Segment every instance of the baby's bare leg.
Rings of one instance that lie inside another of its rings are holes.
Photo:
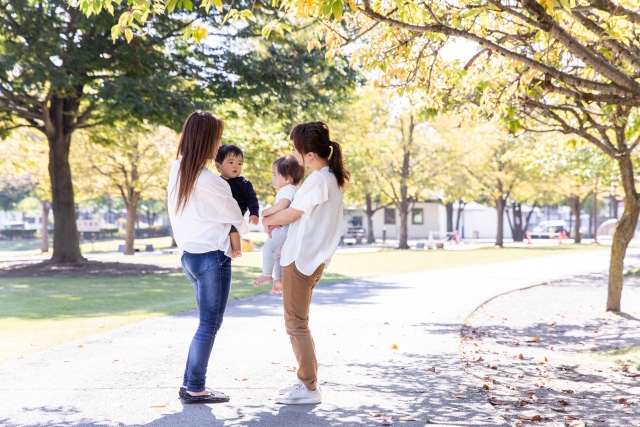
[[[242,256],[241,249],[241,240],[240,236],[238,232],[232,232],[229,234],[231,246],[232,251],[231,258],[236,258]]]
[[[278,279],[278,271],[280,254],[279,255],[280,250],[286,239],[288,229],[288,225],[283,227],[274,229],[271,233],[272,237],[268,238],[263,248],[263,266],[262,275],[253,282],[254,287],[272,281],[272,272],[274,271],[274,267],[276,267],[276,274],[276,279]],[[277,261],[278,266],[275,265]]]
[[[275,252],[274,257],[274,281],[270,293],[275,295],[280,293],[282,288],[282,268],[280,264],[281,252],[282,247]]]

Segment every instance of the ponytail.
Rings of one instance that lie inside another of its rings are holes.
[[[344,159],[341,146],[338,142],[330,141],[330,146],[332,153],[330,153],[329,162],[329,167],[336,177],[339,187],[342,188],[346,185],[350,177],[350,173],[346,169],[344,163]]]
[[[328,127],[325,123],[318,121],[298,124],[292,131],[290,137],[296,150],[302,154],[306,154],[312,152],[324,159],[328,161],[331,172],[335,175],[339,187],[342,188],[349,182],[350,174],[345,167],[342,149],[339,143],[331,141]]]

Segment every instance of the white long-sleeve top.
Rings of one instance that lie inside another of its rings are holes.
[[[178,174],[181,158],[172,162],[168,190],[168,207],[170,220],[176,242],[180,250],[192,253],[204,253],[219,250],[224,251],[226,255],[230,257],[231,251],[229,233],[231,225],[235,226],[241,236],[248,233],[248,226],[237,203],[233,197],[229,186],[225,180],[206,169],[202,171],[197,179],[192,193],[183,211],[176,212],[178,188],[176,185],[178,181]]]
[[[302,273],[309,276],[322,264],[328,265],[338,246],[342,232],[341,227],[343,212],[342,193],[335,176],[330,170],[328,166],[310,174],[296,193],[290,207],[303,212],[301,216],[289,227],[287,238],[283,246],[281,254],[281,266],[287,266],[295,261],[297,269]]]

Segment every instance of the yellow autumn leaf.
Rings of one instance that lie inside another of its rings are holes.
[[[134,36],[133,31],[129,28],[128,27],[125,31],[125,37],[128,43],[130,43]]]

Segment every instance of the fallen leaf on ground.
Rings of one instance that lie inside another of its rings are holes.
[[[538,337],[532,337],[524,341],[529,342],[535,342],[540,341],[540,338]]]
[[[245,377],[246,378],[242,378],[241,381],[246,381],[249,379]]]
[[[622,404],[626,404],[627,403],[627,399],[625,398],[620,398],[618,401],[618,403]]]
[[[539,415],[536,415],[531,418],[531,421],[541,421],[542,419],[543,418]]]
[[[295,366],[289,369],[286,370],[289,372],[296,372],[297,370],[297,369]]]
[[[389,322],[384,322],[384,325],[389,325]]]
[[[83,344],[79,344],[78,347],[79,348],[83,348]]]
[[[490,388],[489,384],[484,384],[483,387],[485,390],[489,390]]]
[[[569,394],[573,394],[574,392],[573,390],[567,389],[566,390],[562,390],[563,393]]]
[[[398,345],[396,344],[392,344],[391,349],[392,350],[398,350]]]
[[[150,406],[152,408],[164,408],[170,405],[169,404],[168,402],[158,402],[160,403],[156,403]]]
[[[271,364],[280,364],[280,362],[271,362]]]
[[[524,358],[523,354],[519,354],[518,358],[520,359],[518,360],[524,360]]]
[[[374,417],[384,417],[384,414],[380,413],[376,413],[371,415]]]
[[[483,362],[484,360],[482,356],[481,356],[475,361],[479,362]]]
[[[455,395],[457,396],[454,396],[454,398],[459,399],[466,399],[466,396],[459,395]]]
[[[436,371],[435,367],[431,367],[431,368],[426,369],[431,372],[435,372]]]
[[[563,405],[569,405],[569,402],[565,400],[561,399],[557,401],[559,403]]]

